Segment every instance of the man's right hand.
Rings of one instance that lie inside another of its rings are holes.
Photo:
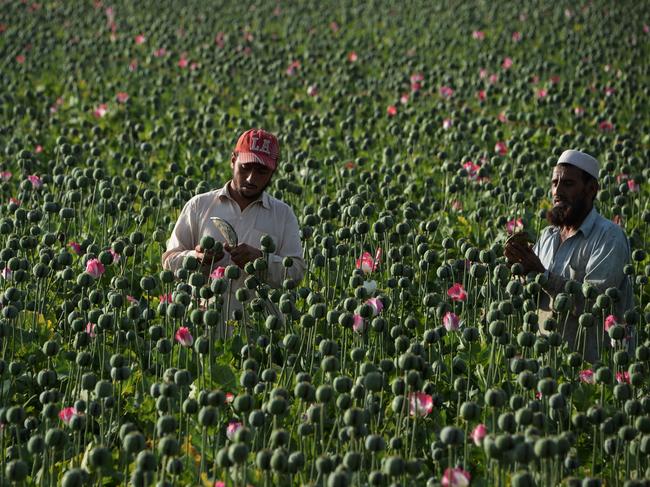
[[[196,245],[195,250],[196,257],[201,265],[203,271],[209,272],[214,264],[223,258],[225,252],[221,251],[217,253],[212,250],[207,250],[203,249],[200,245]]]
[[[545,272],[546,270],[538,257],[534,252],[531,247],[518,241],[514,240],[507,243],[504,249],[504,255],[510,263],[520,263],[523,267],[526,273],[533,271],[541,273]]]

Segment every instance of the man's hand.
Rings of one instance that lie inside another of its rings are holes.
[[[504,254],[510,263],[521,263],[526,273],[533,271],[541,273],[545,272],[546,270],[536,254],[533,251],[531,247],[518,241],[514,240],[507,243],[504,249]]]
[[[263,253],[258,249],[247,244],[243,243],[231,248],[228,244],[223,245],[225,250],[230,253],[231,260],[242,269],[245,265],[245,264],[258,258],[263,256]]]
[[[223,250],[217,253],[213,250],[207,250],[203,249],[199,244],[195,248],[196,257],[200,264],[203,271],[208,273],[211,269],[212,265],[222,259],[224,255]]]

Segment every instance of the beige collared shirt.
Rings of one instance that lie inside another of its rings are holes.
[[[299,281],[304,276],[305,266],[297,219],[292,209],[285,203],[263,192],[259,199],[251,203],[242,211],[237,203],[231,196],[228,189],[229,181],[222,188],[195,196],[186,203],[180,214],[162,257],[163,267],[175,271],[181,267],[185,256],[196,255],[194,249],[200,242],[203,236],[210,235],[216,240],[225,243],[223,236],[211,221],[209,217],[219,217],[229,222],[237,233],[239,243],[244,243],[260,249],[260,238],[265,234],[269,235],[275,243],[276,251],[268,255],[268,271],[266,275],[266,282],[273,287],[280,287],[285,277]],[[234,265],[227,251],[223,258],[215,263],[213,267]],[[282,263],[284,257],[292,257],[293,265],[286,270]],[[233,292],[242,285],[245,273],[234,283]]]

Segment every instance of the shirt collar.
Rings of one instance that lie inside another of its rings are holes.
[[[585,237],[589,237],[589,236],[595,224],[598,215],[595,208],[592,209],[583,222],[578,230],[582,232]]]
[[[229,181],[224,184],[224,186],[216,191],[217,197],[221,199],[225,198],[235,201],[232,197],[229,190],[229,185],[231,181]],[[265,190],[260,197],[252,202],[251,201],[251,205],[260,202],[263,207],[267,209],[271,208],[270,202],[270,198],[267,192]]]

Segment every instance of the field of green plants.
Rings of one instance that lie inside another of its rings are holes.
[[[4,0],[0,2],[0,418],[0,485],[267,486],[461,486],[646,485],[650,476],[650,320],[647,243],[650,220],[650,3],[633,1],[552,2],[422,1],[231,2]],[[555,332],[540,334],[537,307],[543,281],[505,262],[502,245],[510,233],[524,229],[534,240],[546,225],[551,171],[562,150],[583,149],[601,160],[599,212],[626,229],[633,259],[624,270],[634,282],[635,308],[612,317],[617,289],[601,290],[572,281],[555,304],[550,327],[573,313],[577,296],[587,301],[579,323],[608,335],[597,363],[588,363]],[[277,133],[283,156],[268,192],[291,205],[299,220],[307,270],[304,279],[272,290],[262,278],[264,264],[226,270],[225,277],[205,277],[190,257],[176,274],[162,269],[161,256],[181,208],[194,195],[221,187],[231,176],[230,156],[239,134],[254,126]],[[240,273],[247,277],[236,295],[245,308],[228,316],[233,337],[222,339],[220,311],[230,278]],[[266,301],[274,302],[283,316],[266,315]],[[628,353],[624,337],[634,333],[637,341]]]

